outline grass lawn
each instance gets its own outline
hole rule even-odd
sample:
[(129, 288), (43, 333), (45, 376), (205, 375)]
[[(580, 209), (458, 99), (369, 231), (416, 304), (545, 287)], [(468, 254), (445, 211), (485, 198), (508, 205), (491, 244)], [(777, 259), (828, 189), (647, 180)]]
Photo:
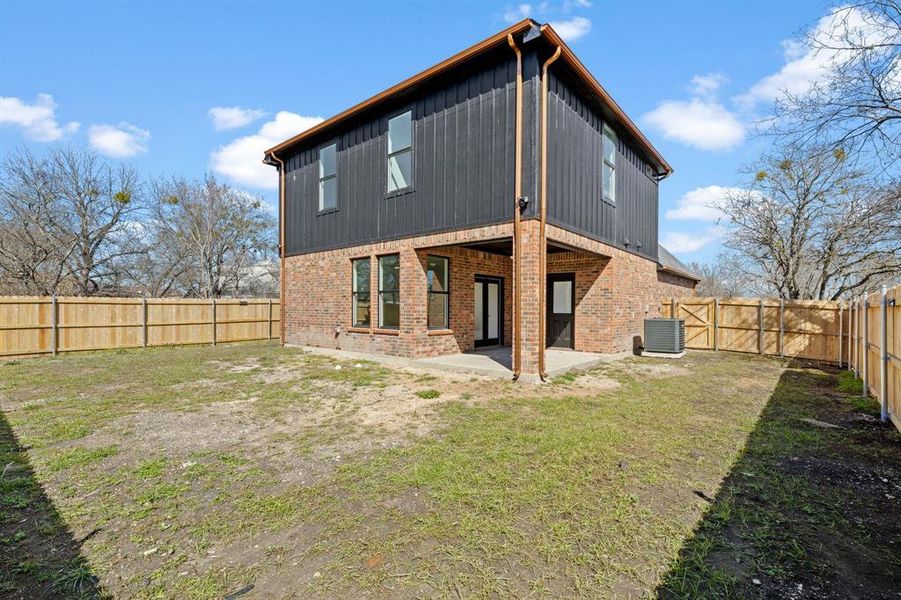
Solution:
[(537, 387), (460, 374), (395, 371), (370, 363), (347, 362), (263, 343), (94, 353), (0, 363), (0, 597), (264, 598), (299, 597), (845, 597), (896, 598), (901, 569), (901, 434), (878, 421), (876, 403), (860, 399), (857, 381), (830, 368), (750, 355), (694, 352), (679, 361), (628, 359)]

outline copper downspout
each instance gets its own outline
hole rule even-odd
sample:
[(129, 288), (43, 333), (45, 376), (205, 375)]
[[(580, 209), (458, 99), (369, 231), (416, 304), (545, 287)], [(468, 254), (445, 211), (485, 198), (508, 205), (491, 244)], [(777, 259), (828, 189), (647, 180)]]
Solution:
[(521, 370), (521, 254), (520, 227), (521, 217), (519, 203), (522, 196), (522, 123), (523, 101), (522, 97), (523, 87), (522, 64), (522, 54), (515, 42), (512, 34), (508, 34), (507, 39), (508, 43), (515, 53), (517, 62), (516, 81), (515, 124), (514, 199), (513, 240), (513, 323), (512, 340), (513, 380), (519, 379)]
[(280, 345), (285, 345), (286, 306), (285, 308), (285, 226), (284, 222), (285, 208), (285, 165), (284, 161), (277, 157), (274, 152), (269, 154), (270, 158), (278, 163), (279, 181), (279, 241), (280, 271), (279, 334)]
[(539, 313), (539, 345), (538, 368), (540, 378), (545, 381), (547, 377), (545, 367), (546, 325), (546, 298), (547, 294), (546, 259), (547, 183), (547, 164), (548, 110), (547, 106), (548, 86), (547, 79), (548, 67), (560, 57), (562, 49), (558, 44), (553, 55), (544, 62), (542, 67), (541, 88), (541, 164), (540, 168), (541, 192), (541, 204), (539, 238), (539, 288), (540, 292)]

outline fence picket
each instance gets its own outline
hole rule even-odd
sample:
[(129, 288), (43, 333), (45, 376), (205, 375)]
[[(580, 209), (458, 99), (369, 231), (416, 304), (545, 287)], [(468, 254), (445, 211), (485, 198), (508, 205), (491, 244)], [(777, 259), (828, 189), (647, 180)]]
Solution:
[(210, 300), (151, 298), (9, 297), (0, 297), (0, 357), (53, 354), (85, 350), (211, 343), (210, 326), (215, 326), (215, 342), (247, 341), (271, 339), (273, 324), (280, 322), (280, 301), (263, 298), (217, 300), (215, 314), (212, 321)]
[[(870, 294), (858, 296), (846, 302), (777, 300), (746, 298), (669, 297), (661, 300), (662, 312), (685, 319), (686, 347), (693, 349), (706, 349), (777, 355), (789, 358), (803, 358), (835, 364), (852, 371), (864, 382), (863, 393), (877, 398), (882, 406), (883, 418), (892, 420), (901, 430), (901, 310), (895, 300), (901, 293), (901, 285), (883, 290), (880, 303), (870, 302)], [(778, 342), (768, 341), (767, 334), (777, 334), (773, 313), (766, 310), (778, 308)], [(699, 335), (712, 327), (713, 335)], [(712, 324), (708, 317), (711, 304), (713, 308)], [(844, 320), (847, 312), (847, 328)]]

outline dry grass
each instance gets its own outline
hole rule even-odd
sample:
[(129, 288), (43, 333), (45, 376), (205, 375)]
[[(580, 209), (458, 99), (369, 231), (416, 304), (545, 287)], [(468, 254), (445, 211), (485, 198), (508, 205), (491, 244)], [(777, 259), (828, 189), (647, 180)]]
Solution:
[[(831, 400), (858, 410), (836, 387), (834, 375), (785, 383), (787, 364), (756, 356), (692, 353), (678, 364), (632, 360), (563, 378), (552, 386), (533, 387), (463, 375), (395, 372), (369, 363), (343, 362), (266, 344), (108, 352), (0, 365), (0, 404), (4, 418), (3, 460), (24, 466), (0, 482), (0, 591), (23, 598), (50, 590), (51, 595), (217, 598), (253, 586), (244, 597), (633, 596), (754, 592), (750, 579), (770, 568), (772, 582), (792, 581), (802, 566), (789, 547), (770, 561), (756, 555), (754, 569), (723, 569), (704, 552), (712, 517), (731, 524), (723, 481), (732, 486), (736, 461), (747, 461), (749, 439), (766, 448), (753, 460), (772, 461), (785, 452), (821, 451), (825, 433), (795, 429), (796, 413), (815, 414), (816, 401), (828, 387)], [(774, 401), (783, 408), (768, 430), (776, 437), (760, 437), (761, 416)], [(43, 529), (20, 523), (27, 503), (33, 521), (47, 524)], [(54, 556), (44, 551), (49, 545), (64, 549)]]

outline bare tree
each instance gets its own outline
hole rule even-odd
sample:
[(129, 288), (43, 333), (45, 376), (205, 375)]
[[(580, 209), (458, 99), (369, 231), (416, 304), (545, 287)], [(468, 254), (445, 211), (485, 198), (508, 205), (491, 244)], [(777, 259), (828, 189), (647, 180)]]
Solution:
[(729, 194), (722, 207), (732, 228), (724, 244), (739, 253), (763, 282), (785, 298), (836, 299), (846, 294), (876, 287), (901, 275), (901, 189), (897, 183), (877, 184), (863, 173), (851, 167), (841, 150), (828, 154), (819, 150), (790, 145), (777, 154), (763, 155), (746, 192)]
[(8, 294), (49, 295), (61, 291), (61, 285), (67, 273), (67, 260), (75, 248), (74, 239), (69, 236), (60, 237), (54, 224), (59, 222), (60, 216), (54, 202), (55, 192), (50, 166), (45, 159), (38, 158), (23, 148), (10, 156), (0, 167), (0, 290)]
[(805, 41), (813, 53), (812, 59), (821, 64), (824, 71), (823, 77), (802, 93), (794, 94), (786, 93), (775, 105), (774, 131), (785, 139), (805, 145), (816, 144), (831, 149), (840, 148), (851, 155), (862, 149), (873, 151), (884, 166), (895, 165), (901, 158), (901, 4), (896, 0), (867, 0), (835, 8), (826, 20), (806, 34)]
[(141, 218), (144, 205), (138, 173), (130, 165), (111, 162), (101, 158), (94, 151), (68, 147), (51, 149), (48, 159), (57, 216), (51, 227), (58, 238), (74, 239), (74, 250), (68, 257), (69, 271), (78, 295), (90, 295), (99, 292), (104, 282), (116, 278), (115, 267), (122, 257), (139, 251), (130, 242), (132, 222)]
[(701, 279), (695, 289), (695, 293), (700, 296), (733, 297), (752, 295), (766, 295), (766, 290), (763, 284), (739, 255), (729, 252), (722, 252), (710, 263), (700, 263), (694, 262), (689, 265), (690, 270), (698, 275)]
[(251, 266), (271, 255), (273, 220), (264, 207), (262, 199), (218, 181), (212, 176), (207, 176), (202, 182), (177, 179), (157, 181), (153, 187), (152, 217), (149, 224), (153, 250), (149, 254), (159, 282), (155, 285), (163, 292), (177, 288), (184, 296), (219, 297), (242, 290), (242, 281), (253, 273)]

